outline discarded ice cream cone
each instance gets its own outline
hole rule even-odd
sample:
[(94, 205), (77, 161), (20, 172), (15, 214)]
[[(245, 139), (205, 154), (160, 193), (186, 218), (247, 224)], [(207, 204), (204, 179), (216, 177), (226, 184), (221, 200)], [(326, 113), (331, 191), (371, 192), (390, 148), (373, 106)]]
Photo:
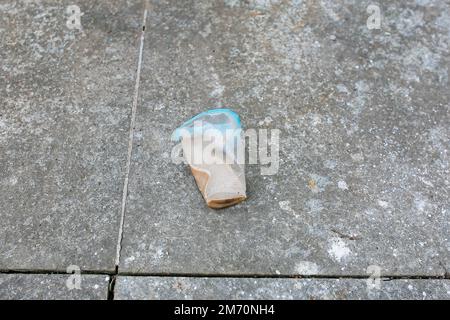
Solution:
[(218, 209), (230, 206), (238, 203), (246, 199), (245, 190), (245, 181), (243, 181), (237, 177), (224, 164), (219, 166), (213, 167), (207, 170), (191, 166), (191, 171), (196, 181), (198, 187), (209, 207)]
[(173, 139), (182, 141), (183, 154), (190, 167), (198, 187), (209, 207), (217, 209), (234, 205), (246, 199), (246, 188), (244, 164), (242, 143), (240, 120), (237, 114), (227, 109), (217, 109), (201, 113), (184, 124), (174, 132)]

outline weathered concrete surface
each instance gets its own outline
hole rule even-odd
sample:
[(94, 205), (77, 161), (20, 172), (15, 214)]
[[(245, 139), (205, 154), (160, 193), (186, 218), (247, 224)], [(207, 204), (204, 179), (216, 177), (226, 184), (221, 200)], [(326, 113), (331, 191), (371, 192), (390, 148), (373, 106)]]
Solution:
[(100, 275), (81, 275), (81, 280), (79, 283), (79, 288), (72, 286), (76, 282), (71, 282), (70, 275), (51, 274), (47, 275), (25, 274), (2, 274), (0, 277), (0, 300), (106, 300), (108, 293), (109, 277)]
[(401, 280), (381, 281), (379, 288), (367, 286), (366, 280), (362, 279), (308, 279), (220, 278), (193, 278), (177, 277), (173, 278), (159, 277), (118, 277), (116, 284), (115, 299), (121, 300), (132, 299), (220, 299), (228, 300), (239, 299), (344, 299), (450, 299), (450, 280)]
[(137, 1), (94, 2), (86, 0), (75, 1), (84, 14), (81, 18), (82, 32), (65, 26), (69, 16), (65, 10), (73, 1), (8, 1), (0, 3), (0, 219), (0, 269), (24, 269), (65, 270), (67, 266), (74, 264), (84, 269), (99, 270), (113, 270), (118, 231), (122, 188), (128, 141), (129, 120), (134, 87), (142, 17), (142, 5)]
[[(366, 24), (369, 1), (197, 1), (159, 1), (152, 6), (147, 21), (141, 86), (136, 128), (120, 270), (128, 272), (147, 272), (213, 274), (268, 274), (365, 275), (368, 265), (378, 265), (383, 275), (443, 275), (450, 267), (449, 144), (450, 130), (448, 69), (450, 46), (450, 6), (447, 1), (388, 1), (380, 3), (382, 17), (381, 30), (369, 30)], [(206, 208), (188, 168), (171, 162), (170, 134), (181, 123), (199, 112), (215, 107), (228, 107), (240, 113), (245, 128), (281, 129), (280, 164), (278, 174), (262, 177), (259, 165), (247, 166), (248, 200), (232, 208), (216, 211)]]

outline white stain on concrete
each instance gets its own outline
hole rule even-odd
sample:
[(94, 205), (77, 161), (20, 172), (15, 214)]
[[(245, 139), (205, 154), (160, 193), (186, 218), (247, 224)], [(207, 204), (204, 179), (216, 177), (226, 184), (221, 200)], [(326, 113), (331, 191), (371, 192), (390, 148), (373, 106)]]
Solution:
[(423, 212), (425, 209), (427, 205), (427, 201), (423, 198), (415, 198), (414, 202), (416, 207), (419, 212)]
[(328, 252), (333, 259), (339, 262), (346, 259), (351, 253), (351, 251), (343, 240), (339, 238), (332, 238), (330, 241), (330, 246), (328, 250)]
[(290, 201), (286, 200), (287, 201), (280, 201), (279, 204), (280, 208), (284, 211), (294, 215), (296, 217), (298, 217), (297, 213), (291, 208), (291, 206)]
[(338, 84), (336, 87), (336, 88), (339, 93), (343, 93), (348, 94), (349, 92), (349, 91), (345, 85), (343, 84)]
[(264, 120), (258, 122), (259, 127), (260, 126), (264, 126), (269, 125), (272, 123), (273, 119), (269, 116), (268, 116), (264, 118)]
[(361, 154), (363, 153), (355, 153), (351, 155), (352, 160), (356, 162), (362, 162), (364, 159), (363, 155)]
[(125, 260), (125, 264), (128, 265), (135, 260), (135, 257), (133, 256), (129, 256), (131, 257), (127, 257)]
[(310, 122), (311, 126), (315, 127), (321, 124), (322, 124), (322, 116), (319, 114), (313, 113), (309, 113), (308, 115), (310, 119)]
[(155, 111), (159, 111), (165, 109), (166, 109), (166, 105), (165, 105), (161, 103), (156, 105), (155, 105), (154, 109)]
[(389, 202), (382, 200), (378, 200), (377, 202), (380, 207), (384, 208), (388, 208), (389, 206)]
[(18, 182), (18, 180), (16, 176), (11, 176), (9, 179), (9, 185), (13, 186), (17, 184)]
[(320, 269), (318, 265), (312, 262), (308, 261), (301, 261), (295, 264), (295, 272), (300, 275), (316, 275), (319, 273), (319, 269)]
[(323, 163), (324, 166), (329, 169), (334, 170), (337, 165), (337, 164), (336, 160), (331, 159), (329, 160), (325, 160)]
[(319, 212), (323, 210), (323, 205), (321, 200), (317, 199), (309, 199), (306, 203), (307, 206), (309, 210), (309, 212), (314, 213)]
[(338, 188), (342, 190), (348, 190), (348, 186), (346, 182), (342, 180), (338, 182)]

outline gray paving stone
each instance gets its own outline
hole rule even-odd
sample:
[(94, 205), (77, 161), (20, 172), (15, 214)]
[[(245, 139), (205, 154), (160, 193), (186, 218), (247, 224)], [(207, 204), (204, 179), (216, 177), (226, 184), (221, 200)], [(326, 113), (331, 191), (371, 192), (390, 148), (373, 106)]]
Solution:
[(122, 300), (141, 299), (223, 299), (227, 300), (250, 299), (353, 299), (450, 299), (450, 280), (399, 280), (381, 281), (379, 287), (367, 286), (366, 280), (362, 279), (287, 279), (253, 278), (196, 278), (176, 277), (172, 278), (162, 277), (122, 277), (117, 278), (115, 293), (115, 299)]
[(2, 274), (0, 277), (0, 300), (94, 300), (103, 300), (107, 299), (109, 280), (109, 276), (95, 275), (80, 275), (79, 289), (73, 286), (75, 282), (68, 278), (72, 275), (51, 274), (47, 275), (29, 274)]
[[(449, 145), (450, 125), (448, 78), (450, 33), (450, 7), (447, 1), (379, 1), (382, 17), (381, 30), (369, 30), (367, 25), (369, 1), (344, 0), (336, 1), (197, 1), (161, 1), (153, 3), (147, 21), (140, 93), (120, 270), (126, 272), (216, 274), (276, 274), (365, 275), (369, 265), (379, 266), (383, 275), (443, 275), (450, 267)], [(198, 112), (217, 107), (229, 107), (239, 113), (246, 128), (281, 129), (280, 164), (278, 173), (267, 177), (260, 174), (261, 165), (247, 165), (248, 200), (234, 207), (218, 211), (207, 209), (188, 169), (182, 165), (172, 163), (170, 135), (177, 126)]]
[(8, 1), (0, 3), (0, 209), (0, 269), (22, 269), (65, 270), (67, 266), (74, 264), (84, 269), (101, 270), (113, 270), (120, 215), (121, 197), (126, 159), (129, 127), (143, 10), (140, 1), (93, 2), (86, 0), (75, 1), (83, 13), (81, 20), (82, 30), (70, 29), (65, 25), (70, 15), (65, 11), (74, 1)]

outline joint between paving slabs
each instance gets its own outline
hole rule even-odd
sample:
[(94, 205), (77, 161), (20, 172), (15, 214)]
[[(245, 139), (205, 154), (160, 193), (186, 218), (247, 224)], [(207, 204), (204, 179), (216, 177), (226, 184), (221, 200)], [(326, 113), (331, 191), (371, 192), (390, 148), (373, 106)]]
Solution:
[(118, 274), (118, 266), (115, 267), (115, 273), (109, 277), (108, 287), (107, 300), (114, 300), (115, 288), (116, 281)]
[[(117, 266), (114, 271), (90, 270), (81, 270), (80, 275), (106, 275), (112, 278), (117, 278), (118, 276), (127, 277), (155, 277), (166, 278), (175, 277), (198, 278), (230, 278), (275, 279), (367, 279), (369, 275), (354, 274), (356, 275), (329, 275), (325, 274), (305, 275), (297, 275), (259, 274), (258, 275), (252, 274), (197, 274), (175, 273), (151, 273), (119, 272), (119, 268)], [(450, 280), (450, 275), (447, 271), (445, 274), (437, 275), (383, 275), (381, 277), (384, 281), (397, 280), (412, 280), (416, 279), (431, 280)], [(60, 270), (12, 269), (0, 269), (0, 274), (49, 275), (64, 275), (71, 274), (66, 271)]]
[[(330, 280), (347, 279), (362, 280), (367, 279), (367, 275), (270, 275), (254, 275), (244, 274), (240, 275), (214, 274), (186, 274), (164, 273), (126, 273), (119, 273), (119, 267), (116, 265), (114, 272), (86, 270), (82, 271), (81, 274), (90, 275), (108, 275), (109, 277), (106, 300), (114, 300), (116, 280), (118, 276), (144, 277), (156, 277), (167, 278), (176, 277), (199, 278), (214, 278), (218, 279), (223, 278), (233, 278), (237, 279), (242, 278), (265, 279), (287, 279), (298, 280), (303, 279)], [(410, 280), (450, 280), (447, 270), (444, 275), (433, 276), (417, 275), (386, 275), (381, 277), (381, 281)], [(24, 270), (0, 269), (0, 274), (17, 274), (40, 275), (67, 275), (68, 272), (56, 270)]]
[(145, 28), (148, 9), (148, 1), (144, 1), (145, 5), (144, 10), (138, 55), (138, 60), (136, 73), (136, 77), (130, 123), (128, 146), (127, 155), (127, 160), (125, 170), (125, 175), (123, 185), (123, 191), (122, 196), (120, 220), (118, 237), (116, 249), (116, 257), (115, 261), (116, 275), (117, 275), (120, 262), (120, 256), (122, 247), (123, 231), (126, 207), (126, 202), (128, 195), (128, 187), (132, 153), (133, 147), (133, 140), (138, 100), (139, 94), (140, 78), (143, 56), (143, 49), (145, 34)]
[[(168, 277), (204, 278), (234, 278), (238, 279), (241, 278), (264, 279), (342, 279), (365, 279), (370, 278), (368, 274), (341, 275), (325, 274), (298, 275), (294, 274), (211, 274), (205, 273), (201, 274), (195, 273), (152, 273), (118, 272), (117, 276), (144, 277), (159, 277), (163, 278)], [(445, 280), (450, 279), (447, 273), (440, 275), (415, 275), (411, 274), (397, 275), (382, 275), (381, 278), (383, 281), (400, 280)]]

